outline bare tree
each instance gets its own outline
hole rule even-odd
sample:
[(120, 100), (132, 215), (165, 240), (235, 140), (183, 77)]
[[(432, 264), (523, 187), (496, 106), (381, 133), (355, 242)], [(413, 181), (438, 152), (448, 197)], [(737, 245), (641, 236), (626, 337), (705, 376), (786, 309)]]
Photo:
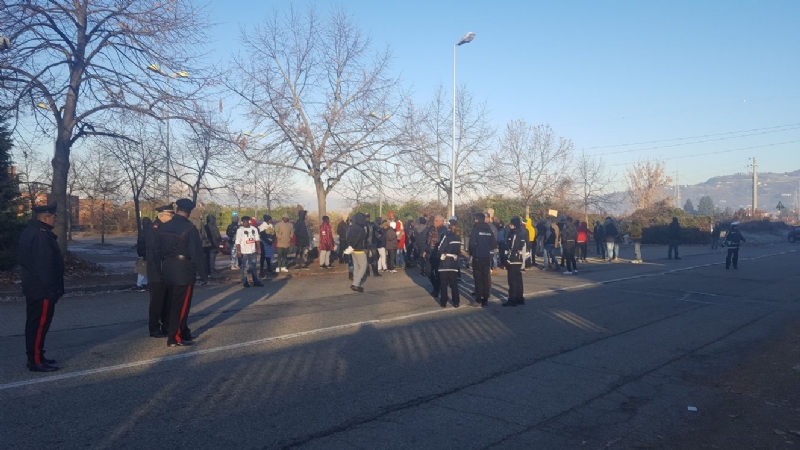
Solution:
[(320, 216), (326, 215), (326, 197), (348, 172), (359, 169), (364, 163), (377, 158), (382, 149), (390, 147), (396, 140), (397, 130), (392, 128), (392, 117), (402, 103), (398, 96), (398, 80), (389, 75), (390, 52), (386, 50), (372, 53), (370, 37), (364, 35), (342, 9), (335, 9), (328, 18), (320, 19), (313, 7), (301, 14), (293, 8), (283, 15), (275, 12), (256, 28), (242, 35), (243, 51), (249, 56), (237, 60), (235, 72), (242, 75), (228, 86), (241, 98), (247, 108), (255, 130), (264, 131), (268, 141), (259, 146), (243, 144), (240, 148), (244, 155), (257, 162), (284, 167), (307, 175), (314, 183)]
[(52, 193), (59, 207), (55, 230), (62, 250), (66, 250), (66, 200), (71, 148), (81, 137), (118, 135), (104, 127), (117, 111), (130, 110), (152, 115), (161, 114), (160, 104), (170, 104), (170, 115), (180, 116), (179, 105), (196, 95), (199, 90), (169, 89), (164, 77), (169, 71), (198, 70), (186, 65), (199, 60), (194, 50), (205, 38), (206, 23), (194, 1), (188, 0), (151, 1), (143, 0), (8, 0), (0, 8), (0, 28), (9, 39), (9, 48), (0, 53), (0, 110), (10, 111), (18, 119), (23, 114), (39, 115), (42, 127), (53, 128), (55, 136)]
[(549, 125), (530, 126), (525, 120), (516, 120), (507, 124), (505, 132), (501, 139), (499, 149), (491, 157), (491, 171), (495, 179), (501, 179), (505, 183), (511, 184), (526, 209), (526, 215), (530, 215), (530, 206), (536, 200), (542, 200), (548, 197), (564, 197), (564, 186), (572, 186), (567, 168), (571, 158), (574, 146), (571, 140), (563, 137), (556, 138), (555, 133)]
[(214, 121), (207, 114), (204, 119), (188, 123), (190, 130), (183, 142), (176, 151), (172, 153), (169, 168), (172, 173), (172, 177), (185, 193), (195, 202), (202, 191), (211, 192), (218, 189), (225, 189), (228, 182), (222, 174), (225, 168), (223, 163), (227, 160), (233, 150), (234, 146), (229, 139), (216, 128), (208, 125)]
[(634, 209), (647, 209), (657, 202), (668, 198), (668, 188), (672, 180), (666, 173), (664, 161), (638, 161), (628, 168), (625, 174), (625, 180), (628, 196)]
[(606, 173), (605, 164), (602, 157), (595, 157), (588, 155), (585, 151), (581, 153), (576, 162), (574, 178), (575, 180), (575, 187), (583, 209), (584, 219), (588, 224), (588, 216), (590, 209), (603, 214), (612, 204), (609, 189), (611, 181), (611, 177)]
[(101, 236), (101, 243), (105, 243), (105, 236), (107, 221), (107, 213), (114, 201), (123, 197), (124, 193), (122, 189), (126, 182), (125, 176), (112, 156), (99, 145), (91, 146), (87, 153), (76, 157), (79, 170), (75, 175), (78, 191), (88, 197), (91, 207), (92, 222), (95, 222), (94, 216), (98, 202), (101, 211), (99, 221)]
[(33, 207), (38, 197), (49, 192), (51, 179), (47, 160), (33, 147), (23, 143), (14, 148), (14, 156), (15, 165), (20, 186), (20, 190), (29, 209)]
[(407, 139), (404, 143), (408, 149), (401, 157), (402, 164), (407, 170), (402, 179), (406, 181), (406, 186), (424, 192), (435, 191), (439, 200), (445, 199), (449, 209), (452, 203), (451, 186), (453, 159), (454, 152), (456, 170), (455, 187), (456, 195), (466, 195), (478, 192), (484, 184), (487, 167), (483, 159), (488, 151), (494, 138), (494, 131), (489, 124), (488, 114), (485, 103), (476, 104), (471, 93), (463, 86), (457, 93), (456, 136), (455, 149), (453, 153), (452, 132), (452, 103), (441, 84), (436, 90), (430, 103), (420, 110), (415, 109), (413, 105), (409, 105), (404, 130)]
[(293, 172), (282, 166), (271, 164), (256, 166), (253, 176), (253, 183), (256, 188), (258, 196), (264, 200), (268, 215), (271, 214), (273, 207), (282, 204), (289, 202), (293, 197), (294, 183), (292, 179)]

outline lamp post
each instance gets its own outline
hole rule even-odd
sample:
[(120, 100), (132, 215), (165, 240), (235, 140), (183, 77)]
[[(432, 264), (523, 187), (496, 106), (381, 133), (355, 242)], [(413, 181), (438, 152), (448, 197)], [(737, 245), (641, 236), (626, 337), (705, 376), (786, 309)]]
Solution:
[[(170, 122), (169, 118), (170, 112), (168, 106), (167, 110), (166, 125), (166, 157), (167, 161), (166, 178), (166, 187), (165, 192), (166, 200), (169, 201), (170, 197), (170, 184), (169, 180), (170, 176), (169, 174), (171, 165), (170, 152)], [(159, 66), (155, 64), (150, 64), (146, 68), (167, 78), (167, 95), (169, 98), (170, 92), (170, 80), (174, 78), (189, 78), (188, 72), (184, 71), (180, 71), (172, 73), (168, 73), (159, 68)]]
[[(382, 212), (383, 202), (382, 204), (383, 197), (382, 174), (382, 170), (379, 169), (378, 173), (379, 191), (379, 209), (378, 216), (382, 218)], [(382, 125), (382, 123), (391, 119), (391, 115), (381, 116), (377, 113), (373, 111), (369, 113), (370, 117), (380, 120)]]
[(468, 32), (454, 45), (453, 50), (453, 124), (452, 137), (451, 160), (451, 180), (450, 184), (451, 192), (451, 217), (455, 216), (455, 188), (456, 166), (456, 118), (457, 108), (456, 104), (457, 100), (456, 73), (456, 53), (457, 46), (471, 42), (475, 36), (475, 32)]

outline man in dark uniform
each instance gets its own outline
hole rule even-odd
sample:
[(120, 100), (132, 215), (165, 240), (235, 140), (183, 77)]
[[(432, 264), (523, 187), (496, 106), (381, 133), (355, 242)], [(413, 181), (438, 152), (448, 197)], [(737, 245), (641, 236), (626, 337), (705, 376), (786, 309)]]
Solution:
[(730, 227), (730, 231), (726, 235), (724, 243), (728, 248), (726, 259), (726, 269), (730, 269), (731, 263), (732, 263), (734, 269), (738, 269), (739, 250), (741, 243), (746, 241), (746, 240), (738, 229), (739, 222), (733, 222)]
[(491, 266), (492, 252), (498, 249), (497, 240), (489, 225), (485, 220), (486, 217), (484, 213), (476, 213), (474, 217), (475, 222), (470, 236), (469, 247), (469, 253), (473, 260), (473, 277), (475, 285), (475, 299), (482, 307), (486, 307), (490, 296), (491, 278)]
[(429, 262), (429, 266), (428, 277), (432, 285), (432, 289), (431, 294), (434, 298), (438, 298), (440, 293), (440, 279), (439, 274), (440, 256), (438, 247), (441, 240), (448, 230), (444, 223), (444, 217), (437, 215), (434, 219), (432, 225), (426, 229), (424, 233), (425, 239), (422, 257)]
[(33, 372), (52, 372), (60, 369), (54, 365), (56, 360), (44, 358), (44, 350), (45, 338), (52, 322), (55, 306), (58, 300), (64, 293), (64, 262), (55, 235), (52, 231), (56, 218), (56, 204), (41, 206), (32, 208), (35, 217), (22, 232), (19, 240), (18, 255), (22, 271), (22, 287), (27, 306), (26, 326), (25, 330), (27, 359), (27, 368)]
[[(378, 277), (382, 276), (378, 271), (378, 258), (379, 258), (377, 249), (378, 239), (380, 232), (379, 227), (376, 223), (371, 221), (369, 212), (365, 216), (367, 228), (367, 252), (368, 266), (372, 268), (372, 275)], [(366, 273), (370, 273), (368, 269)]]
[(150, 296), (150, 301), (148, 315), (148, 326), (151, 337), (156, 338), (167, 337), (169, 313), (169, 303), (167, 298), (166, 285), (161, 274), (161, 259), (155, 255), (156, 251), (156, 234), (160, 232), (162, 226), (171, 220), (174, 214), (174, 205), (170, 204), (156, 208), (158, 216), (151, 226), (150, 230), (146, 230), (146, 255), (148, 284)]
[(198, 230), (188, 219), (195, 206), (194, 202), (188, 199), (180, 199), (175, 202), (176, 206), (176, 214), (170, 221), (161, 226), (156, 234), (155, 257), (160, 261), (163, 280), (165, 282), (170, 312), (168, 323), (167, 341), (168, 347), (192, 345), (193, 339), (187, 323), (195, 281), (198, 275), (202, 283), (206, 283), (207, 277), (203, 248)]

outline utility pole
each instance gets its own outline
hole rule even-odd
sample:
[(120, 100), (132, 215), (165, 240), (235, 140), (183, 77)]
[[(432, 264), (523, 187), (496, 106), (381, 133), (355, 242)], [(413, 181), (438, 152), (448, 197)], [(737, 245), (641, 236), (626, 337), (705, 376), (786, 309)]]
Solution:
[(753, 217), (756, 217), (758, 191), (757, 186), (757, 158), (753, 156), (753, 165), (752, 163), (753, 170), (753, 192), (752, 190), (753, 198), (752, 203)]

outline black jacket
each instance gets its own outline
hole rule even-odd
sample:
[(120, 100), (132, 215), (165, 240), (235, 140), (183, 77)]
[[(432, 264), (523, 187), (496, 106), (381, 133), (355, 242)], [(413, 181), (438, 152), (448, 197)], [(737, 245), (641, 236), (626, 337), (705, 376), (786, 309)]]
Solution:
[(612, 222), (610, 222), (605, 225), (604, 232), (604, 237), (606, 242), (615, 242), (618, 232), (616, 225)]
[(235, 241), (236, 232), (240, 226), (240, 222), (237, 220), (228, 225), (228, 226), (226, 230), (226, 234), (229, 238), (229, 242), (232, 243)]
[(522, 265), (524, 261), (527, 242), (526, 234), (528, 234), (526, 228), (516, 228), (512, 230), (509, 228), (506, 232), (505, 244), (506, 248), (506, 257), (509, 265), (510, 264)]
[[(438, 247), (438, 254), (440, 259), (439, 272), (457, 272), (459, 269), (458, 259), (461, 252), (461, 240), (457, 235), (449, 231), (442, 236)], [(443, 255), (444, 259), (441, 259)]]
[(148, 218), (142, 219), (141, 229), (138, 231), (136, 248), (137, 246), (137, 256), (142, 258), (146, 258), (146, 237), (149, 232), (152, 225), (152, 221)]
[(154, 257), (161, 261), (161, 269), (164, 282), (171, 285), (193, 285), (198, 275), (204, 282), (207, 278), (207, 270), (200, 236), (196, 227), (184, 216), (176, 214), (170, 221), (160, 226), (155, 233), (155, 241)]
[(674, 221), (670, 223), (668, 232), (668, 236), (669, 240), (674, 240), (676, 241), (681, 239), (681, 228), (680, 224), (676, 221)]
[(469, 246), (469, 255), (475, 258), (489, 258), (493, 250), (497, 249), (497, 243), (496, 234), (492, 232), (492, 230), (489, 224), (484, 222), (479, 222), (474, 224), (471, 232)]
[(352, 219), (352, 223), (349, 227), (346, 234), (347, 244), (352, 247), (356, 251), (364, 251), (367, 247), (367, 229), (365, 216), (361, 213), (357, 213)]
[(336, 232), (340, 241), (346, 241), (346, 235), (348, 227), (348, 224), (343, 220), (337, 225)]
[(161, 260), (156, 255), (156, 234), (160, 229), (163, 224), (157, 217), (150, 227), (146, 231), (146, 251), (147, 271), (148, 283), (157, 282), (162, 282), (161, 267)]
[(295, 245), (298, 247), (308, 247), (310, 244), (310, 239), (307, 226), (305, 220), (307, 212), (308, 211), (302, 210), (298, 212), (298, 219), (294, 225), (294, 232), (296, 239)]
[(36, 300), (46, 299), (56, 302), (64, 293), (64, 261), (57, 242), (56, 237), (49, 225), (33, 218), (22, 232), (19, 239), (18, 252), (18, 257), (22, 270), (22, 290), (27, 299)]
[(566, 243), (568, 242), (575, 243), (577, 239), (577, 230), (573, 223), (567, 222), (562, 229), (561, 236), (562, 243)]
[(725, 240), (726, 245), (730, 248), (740, 248), (741, 242), (745, 242), (746, 240), (738, 230), (734, 230), (727, 233)]

